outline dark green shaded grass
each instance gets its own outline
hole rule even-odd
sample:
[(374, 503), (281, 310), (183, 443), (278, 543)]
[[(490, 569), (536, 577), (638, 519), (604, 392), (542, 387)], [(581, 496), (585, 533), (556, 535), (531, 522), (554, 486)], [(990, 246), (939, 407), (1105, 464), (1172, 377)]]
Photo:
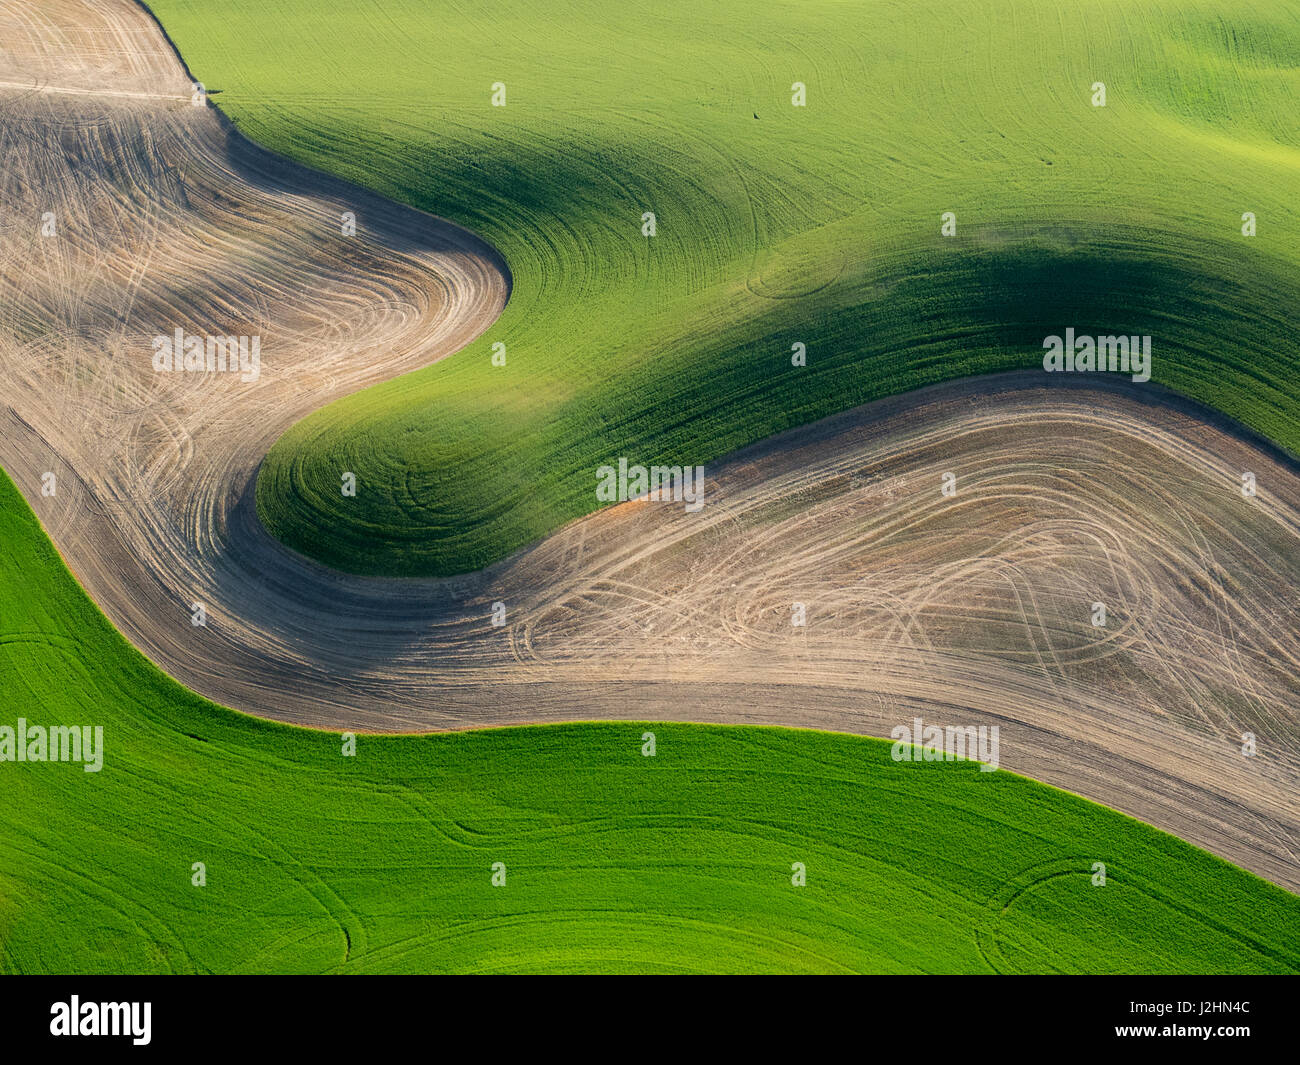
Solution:
[[(898, 4), (820, 0), (794, 4), (659, 4), (653, 12), (574, 0), (540, 6), (507, 0), (480, 11), (412, 0), (287, 0), (270, 8), (258, 0), (161, 0), (153, 5), (194, 70), (241, 129), (266, 146), (474, 228), (504, 252), (515, 280), (511, 305), (484, 337), (445, 362), (329, 406), (291, 429), (270, 452), (256, 486), (260, 517), (286, 543), (337, 568), (363, 573), (448, 574), (482, 567), (595, 507), (595, 468), (622, 455), (634, 463), (702, 464), (772, 433), (882, 396), (973, 374), (1041, 366), (1043, 338), (1072, 326), (1080, 333), (1153, 335), (1154, 381), (1223, 411), (1293, 452), (1300, 452), (1300, 394), (1291, 329), (1300, 309), (1300, 137), (1293, 117), (1300, 109), (1300, 13), (1277, 0), (1239, 3), (1229, 15), (1199, 0), (1089, 1), (1063, 9), (1032, 0)], [(940, 237), (940, 213), (957, 212), (958, 237)], [(807, 369), (789, 366), (794, 341), (808, 345)], [(790, 106), (792, 81), (808, 85), (808, 107)], [(1108, 83), (1108, 107), (1089, 105), (1095, 80)], [(1240, 235), (1244, 210), (1259, 215), (1258, 237)], [(488, 104), (496, 80), (508, 84), (507, 108)], [(358, 474), (356, 498), (339, 493), (343, 470)], [(507, 368), (489, 365), (493, 342), (507, 343)], [(657, 237), (640, 236), (644, 210), (657, 213)]]

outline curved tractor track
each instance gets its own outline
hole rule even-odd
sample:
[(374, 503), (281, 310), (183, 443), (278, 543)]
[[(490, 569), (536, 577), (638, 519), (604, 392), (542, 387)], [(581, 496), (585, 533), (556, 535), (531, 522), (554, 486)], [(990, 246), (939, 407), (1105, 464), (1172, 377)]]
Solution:
[[(218, 701), (262, 716), (335, 729), (409, 731), (566, 719), (664, 719), (785, 724), (881, 735), (917, 716), (932, 724), (1000, 726), (1002, 766), (1115, 806), (1289, 887), (1300, 890), (1300, 637), (1300, 480), (1293, 466), (1180, 401), (1120, 387), (1045, 387), (1042, 375), (966, 381), (876, 404), (763, 442), (710, 470), (704, 510), (635, 501), (599, 512), (481, 574), (441, 581), (366, 579), (329, 572), (275, 543), (257, 521), (251, 493), (260, 458), (288, 425), (331, 399), (438, 359), (474, 339), (505, 306), (509, 276), (495, 251), (461, 229), (272, 157), (234, 134), (211, 108), (191, 106), (185, 71), (150, 18), (125, 0), (1, 1), (0, 174), (0, 457), (88, 592), (133, 643), (179, 681)], [(154, 373), (151, 340), (175, 330), (262, 336), (261, 375)], [(340, 235), (344, 211), (357, 215), (358, 236)], [(1241, 472), (1256, 474), (1258, 495), (1241, 494)], [(1106, 603), (1107, 625), (1092, 625), (1092, 603)], [(1257, 756), (1240, 753), (1244, 732), (1257, 736)], [(41, 494), (43, 472), (57, 475), (56, 495)], [(192, 603), (204, 604), (207, 626), (191, 625)], [(805, 604), (807, 625), (791, 625), (793, 603)], [(956, 495), (940, 493), (945, 472), (956, 474)], [(506, 604), (506, 625), (491, 624), (495, 602)]]

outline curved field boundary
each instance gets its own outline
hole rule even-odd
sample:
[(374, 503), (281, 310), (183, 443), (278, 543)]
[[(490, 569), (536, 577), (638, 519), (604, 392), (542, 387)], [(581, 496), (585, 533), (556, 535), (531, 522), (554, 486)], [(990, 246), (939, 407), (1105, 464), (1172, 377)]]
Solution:
[[(913, 721), (1001, 728), (1001, 765), (1134, 814), (1294, 890), (1300, 886), (1297, 716), (1300, 655), (1293, 590), (1300, 586), (1300, 478), (1286, 462), (1200, 416), (1190, 405), (1116, 387), (1045, 387), (1039, 374), (961, 382), (870, 405), (761, 443), (710, 469), (703, 511), (636, 501), (594, 514), (485, 572), (453, 580), (351, 578), (311, 563), (271, 539), (257, 520), (252, 488), (259, 461), (284, 428), (323, 403), (456, 350), (489, 323), (508, 298), (508, 275), (492, 250), (465, 231), (277, 159), (240, 139), (207, 108), (151, 98), (3, 91), (1, 217), (15, 220), (0, 255), (0, 368), (9, 384), (0, 413), (0, 456), (90, 595), (127, 637), (170, 674), (207, 697), (267, 717), (330, 728), (405, 731), (589, 718), (781, 723), (879, 735)], [(260, 375), (156, 373), (150, 361), (152, 339), (176, 329), (262, 336)], [(40, 15), (145, 43), (141, 55), (166, 55), (129, 4), (61, 0)], [(46, 84), (183, 92), (177, 61), (111, 79), (101, 60), (117, 51), (88, 47), (67, 77)], [(338, 219), (355, 212), (361, 240), (341, 237)], [(1108, 625), (1089, 623), (1094, 601), (1108, 603)], [(1242, 470), (1256, 474), (1258, 495), (1241, 495)], [(1259, 737), (1257, 757), (1240, 754), (1244, 732)], [(56, 236), (40, 235), (43, 210), (55, 214)], [(807, 625), (791, 625), (793, 603), (805, 605)], [(946, 472), (956, 475), (956, 496), (939, 492)], [(56, 475), (57, 493), (42, 495), (43, 474)]]

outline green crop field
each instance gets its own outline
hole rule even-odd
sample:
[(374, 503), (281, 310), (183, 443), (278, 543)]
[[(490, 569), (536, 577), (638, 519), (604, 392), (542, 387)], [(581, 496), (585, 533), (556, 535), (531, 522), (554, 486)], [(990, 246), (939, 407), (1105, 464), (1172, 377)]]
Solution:
[[(1300, 307), (1300, 8), (1280, 0), (1236, 1), (1225, 19), (1220, 0), (998, 0), (994, 2), (827, 0), (621, 5), (585, 0), (467, 5), (428, 0), (154, 0), (152, 6), (198, 78), (240, 128), (267, 147), (465, 224), (500, 248), (513, 271), (513, 300), (479, 342), (445, 362), (329, 406), (287, 432), (262, 467), (257, 498), (263, 521), (288, 544), (337, 568), (368, 573), (443, 574), (479, 568), (596, 506), (594, 469), (611, 460), (699, 464), (777, 431), (888, 394), (974, 373), (1041, 366), (1043, 338), (1071, 326), (1086, 334), (1151, 334), (1154, 382), (1197, 398), (1300, 452), (1300, 380), (1288, 336)], [(339, 495), (340, 470), (358, 473), (357, 497)], [(791, 365), (792, 344), (806, 344), (807, 367)], [(941, 214), (956, 214), (956, 235), (941, 236)], [(493, 343), (506, 344), (506, 367), (490, 364)], [(656, 214), (655, 236), (642, 236), (643, 212)], [(806, 107), (792, 106), (793, 83), (806, 86)], [(1242, 235), (1244, 213), (1256, 215), (1258, 235)], [(1106, 106), (1093, 106), (1093, 83), (1106, 84)], [(506, 85), (505, 107), (490, 103), (496, 82)]]
[[(885, 742), (817, 732), (673, 725), (589, 724), (408, 737), (359, 736), (355, 756), (344, 757), (340, 736), (258, 721), (209, 704), (162, 675), (126, 643), (81, 591), (10, 481), (0, 476), (0, 672), (6, 725), (103, 725), (103, 763), (96, 774), (70, 763), (3, 763), (0, 771), (0, 972), (530, 971), (545, 970), (1300, 972), (1300, 899), (1159, 831), (1077, 798), (1004, 772), (984, 773), (969, 763), (895, 763)], [(656, 755), (642, 756), (642, 731), (656, 731)], [(1105, 861), (1108, 882), (1092, 886), (1092, 866)], [(794, 862), (806, 866), (806, 887), (791, 884)], [(505, 885), (492, 886), (492, 865), (505, 863)], [(194, 862), (205, 863), (206, 885), (192, 884)]]

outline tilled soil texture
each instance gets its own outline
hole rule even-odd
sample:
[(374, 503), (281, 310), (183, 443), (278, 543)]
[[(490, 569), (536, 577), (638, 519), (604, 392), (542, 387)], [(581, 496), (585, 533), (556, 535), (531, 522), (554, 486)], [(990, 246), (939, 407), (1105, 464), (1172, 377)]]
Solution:
[[(181, 63), (141, 9), (113, 0), (0, 5), (6, 49), (0, 74), (0, 372), (0, 456), (79, 579), (120, 630), (168, 673), (210, 698), (257, 715), (339, 730), (409, 731), (587, 718), (773, 723), (887, 736), (898, 724), (999, 725), (1001, 766), (1090, 797), (1164, 828), (1293, 890), (1299, 889), (1300, 481), (1294, 465), (1178, 399), (1104, 381), (1051, 383), (1034, 374), (966, 381), (875, 404), (771, 439), (709, 469), (703, 510), (644, 500), (608, 508), (480, 574), (440, 581), (357, 578), (319, 568), (270, 539), (256, 518), (252, 486), (261, 457), (288, 425), (334, 398), (433, 361), (462, 347), (495, 320), (510, 292), (507, 269), (491, 248), (459, 228), (295, 166), (245, 142), (209, 107), (194, 107)], [(184, 333), (261, 337), (260, 374), (154, 371), (154, 339)], [(1255, 474), (1257, 495), (1242, 494), (1242, 473)], [(1243, 733), (1255, 735), (1258, 754), (1242, 755)], [(350, 211), (358, 233), (345, 237), (340, 219)], [(42, 494), (43, 474), (56, 475), (56, 493)]]

